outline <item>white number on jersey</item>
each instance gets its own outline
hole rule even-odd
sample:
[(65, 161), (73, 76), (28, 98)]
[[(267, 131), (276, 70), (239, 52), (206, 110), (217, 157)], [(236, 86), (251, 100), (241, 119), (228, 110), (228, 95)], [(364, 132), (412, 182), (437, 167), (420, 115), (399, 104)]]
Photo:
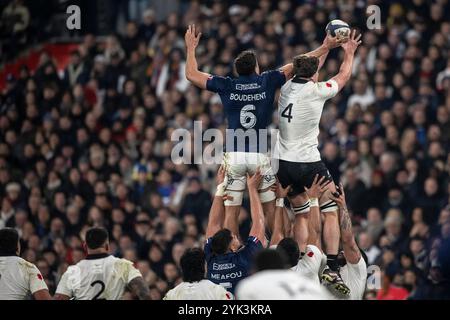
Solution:
[(240, 116), (240, 122), (243, 127), (247, 129), (249, 129), (255, 126), (256, 122), (256, 115), (252, 112), (250, 111), (254, 111), (257, 108), (253, 105), (248, 104), (250, 105), (246, 105), (241, 109)]

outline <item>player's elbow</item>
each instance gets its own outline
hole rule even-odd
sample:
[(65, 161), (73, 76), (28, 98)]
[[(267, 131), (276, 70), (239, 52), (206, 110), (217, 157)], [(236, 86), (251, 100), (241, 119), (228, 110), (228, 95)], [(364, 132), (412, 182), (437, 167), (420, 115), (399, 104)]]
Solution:
[(191, 82), (193, 81), (193, 72), (187, 68), (186, 67), (185, 73), (186, 79)]
[(355, 242), (353, 234), (345, 232), (341, 232), (341, 240), (343, 244), (350, 245), (354, 243)]

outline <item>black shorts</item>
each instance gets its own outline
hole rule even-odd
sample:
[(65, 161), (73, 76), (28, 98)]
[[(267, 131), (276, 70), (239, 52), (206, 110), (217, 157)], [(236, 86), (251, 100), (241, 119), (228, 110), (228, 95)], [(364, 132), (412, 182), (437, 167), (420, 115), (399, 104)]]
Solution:
[(307, 163), (292, 162), (283, 160), (279, 160), (279, 167), (277, 175), (279, 181), (283, 188), (290, 185), (292, 189), (288, 195), (291, 197), (305, 192), (304, 187), (308, 187), (309, 188), (312, 184), (316, 175), (319, 175), (319, 180), (321, 176), (325, 176), (328, 180), (333, 180), (328, 170), (325, 165), (322, 161)]

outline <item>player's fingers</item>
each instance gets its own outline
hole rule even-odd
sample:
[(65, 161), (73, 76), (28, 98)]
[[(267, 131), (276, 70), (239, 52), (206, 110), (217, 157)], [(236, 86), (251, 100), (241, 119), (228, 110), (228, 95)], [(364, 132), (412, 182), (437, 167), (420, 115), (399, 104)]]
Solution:
[(201, 39), (200, 38), (202, 34), (200, 31), (197, 36), (197, 39)]
[(326, 180), (326, 177), (324, 176), (322, 176), (318, 182), (319, 185), (322, 185), (325, 178)]
[(357, 45), (359, 45), (363, 42), (361, 40), (357, 42)]
[(313, 185), (317, 184), (318, 176), (318, 174), (316, 174), (313, 181)]
[(331, 182), (331, 180), (326, 180), (325, 182), (321, 184), (321, 189), (325, 190), (327, 187)]
[(359, 34), (358, 35), (355, 40), (358, 41), (361, 39), (362, 35), (361, 33)]

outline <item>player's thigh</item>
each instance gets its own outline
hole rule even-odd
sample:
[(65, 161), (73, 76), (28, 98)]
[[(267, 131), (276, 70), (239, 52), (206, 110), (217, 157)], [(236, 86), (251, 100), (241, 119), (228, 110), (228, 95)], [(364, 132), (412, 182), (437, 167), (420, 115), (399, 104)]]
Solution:
[(305, 192), (303, 183), (301, 182), (302, 164), (300, 163), (291, 162), (287, 161), (281, 160), (279, 162), (279, 168), (277, 174), (278, 180), (283, 188), (286, 188), (287, 186), (291, 186), (291, 190), (289, 191), (288, 196), (291, 202), (291, 198), (296, 198), (299, 194), (303, 194)]
[(234, 152), (224, 153), (223, 167), (224, 165), (226, 176), (226, 189), (236, 191), (244, 191), (246, 188), (246, 181), (247, 169), (245, 159), (242, 155), (242, 153)]
[(265, 212), (268, 210), (270, 211), (274, 211), (274, 201), (276, 197), (275, 193), (269, 188), (275, 184), (276, 180), (270, 161), (269, 157), (267, 155), (260, 153), (250, 153), (247, 157), (247, 169), (250, 174), (254, 174), (258, 168), (263, 176), (263, 178), (259, 187), (259, 196)]

